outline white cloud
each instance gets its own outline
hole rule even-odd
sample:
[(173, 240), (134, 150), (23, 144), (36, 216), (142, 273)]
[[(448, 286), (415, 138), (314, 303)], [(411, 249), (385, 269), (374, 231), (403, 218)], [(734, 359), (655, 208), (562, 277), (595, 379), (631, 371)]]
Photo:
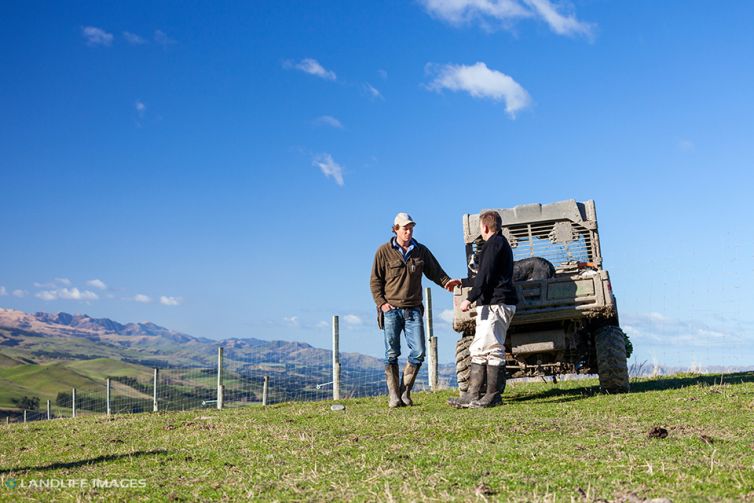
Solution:
[(746, 333), (751, 333), (751, 328), (743, 330), (731, 321), (718, 321), (716, 326), (712, 326), (703, 321), (689, 319), (685, 320), (675, 319), (656, 312), (635, 314), (630, 313), (621, 316), (621, 326), (628, 335), (635, 341), (643, 341), (646, 345), (659, 344), (665, 347), (681, 346), (686, 347), (707, 347), (725, 342), (731, 344), (743, 342)]
[(159, 30), (155, 30), (153, 38), (156, 44), (166, 47), (172, 45), (177, 42), (171, 38), (164, 32), (158, 29)]
[(316, 59), (310, 58), (305, 58), (299, 62), (295, 62), (288, 60), (283, 63), (283, 67), (287, 69), (296, 69), (308, 74), (332, 81), (336, 80), (336, 75), (333, 71), (325, 69)]
[(129, 44), (134, 45), (143, 45), (147, 43), (146, 39), (145, 39), (138, 35), (127, 31), (124, 31), (122, 34), (124, 38)]
[(4, 286), (0, 286), (0, 296), (6, 296), (9, 294)]
[(524, 19), (538, 19), (545, 22), (551, 30), (560, 35), (581, 35), (591, 38), (593, 34), (593, 25), (578, 20), (574, 14), (561, 12), (562, 4), (558, 8), (549, 0), (419, 0), (429, 14), (453, 25), (467, 24), (476, 22), (486, 29), (491, 29), (496, 25), (504, 29), (510, 29), (518, 21)]
[(171, 306), (177, 306), (181, 304), (182, 302), (182, 298), (180, 297), (162, 296), (160, 298), (160, 302), (162, 305)]
[(373, 99), (380, 99), (384, 100), (384, 98), (379, 90), (367, 82), (367, 83), (364, 84), (364, 89), (367, 94)]
[(35, 295), (36, 297), (46, 301), (55, 300), (66, 300), (87, 301), (96, 300), (100, 297), (94, 292), (87, 290), (82, 291), (75, 287), (73, 288), (64, 288), (53, 290), (46, 290), (39, 292)]
[(299, 327), (300, 325), (298, 316), (291, 316), (287, 317), (283, 317), (283, 321), (287, 324), (292, 327)]
[(559, 12), (553, 4), (548, 0), (524, 0), (550, 27), (554, 32), (560, 35), (582, 35), (591, 38), (593, 35), (593, 25), (579, 21), (574, 15), (565, 15)]
[(143, 117), (145, 113), (147, 108), (144, 102), (140, 100), (137, 100), (134, 105), (135, 109), (140, 117)]
[(33, 285), (36, 288), (56, 289), (60, 285), (67, 286), (71, 286), (71, 280), (67, 278), (56, 278), (52, 281), (44, 283), (38, 282), (34, 282)]
[(678, 150), (682, 152), (693, 152), (695, 149), (695, 144), (690, 140), (685, 138), (683, 139), (678, 140), (677, 145)]
[(341, 121), (335, 117), (328, 115), (323, 115), (316, 118), (313, 122), (317, 125), (329, 126), (334, 128), (341, 129), (343, 128)]
[(107, 286), (102, 280), (98, 279), (93, 279), (86, 282), (87, 285), (96, 288), (100, 290), (106, 290)]
[(114, 36), (102, 29), (91, 26), (82, 27), (82, 34), (86, 41), (87, 45), (92, 46), (109, 46), (113, 43)]
[(449, 324), (452, 324), (454, 316), (454, 311), (451, 309), (444, 309), (440, 314), (440, 319)]
[(340, 165), (335, 162), (330, 154), (326, 153), (322, 154), (319, 154), (313, 159), (312, 164), (320, 169), (323, 174), (327, 177), (332, 177), (339, 186), (344, 186), (343, 169)]
[(354, 314), (348, 314), (344, 316), (343, 315), (343, 319), (346, 324), (352, 326), (358, 326), (363, 324), (363, 320), (358, 316)]
[(144, 294), (137, 294), (132, 297), (129, 299), (136, 302), (145, 303), (149, 303), (153, 300), (150, 297)]
[(17, 290), (13, 290), (12, 295), (15, 297), (20, 298), (24, 297), (29, 293), (24, 290), (20, 289), (15, 289)]
[(382, 78), (383, 80), (387, 80), (389, 76), (387, 71), (383, 69), (379, 69), (377, 72), (381, 79)]
[(516, 113), (531, 105), (531, 99), (526, 90), (511, 77), (503, 73), (489, 68), (482, 61), (472, 65), (427, 65), (427, 72), (437, 74), (433, 81), (429, 84), (428, 89), (439, 92), (445, 89), (453, 91), (464, 91), (476, 98), (505, 102), (506, 111), (511, 118), (515, 118)]

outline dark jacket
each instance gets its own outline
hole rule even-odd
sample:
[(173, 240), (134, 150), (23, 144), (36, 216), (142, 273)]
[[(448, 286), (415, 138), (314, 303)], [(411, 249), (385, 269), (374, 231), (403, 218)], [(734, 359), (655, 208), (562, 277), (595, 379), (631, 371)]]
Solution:
[(512, 283), (513, 269), (513, 256), (511, 247), (505, 237), (499, 233), (492, 236), (485, 242), (482, 252), (481, 262), (472, 289), (467, 298), (471, 302), (475, 302), (479, 305), (492, 305), (499, 304), (516, 305), (518, 301), (517, 295)]
[(422, 303), (422, 286), (421, 282), (422, 274), (439, 285), (444, 286), (450, 279), (427, 247), (415, 241), (415, 247), (409, 255), (408, 260), (404, 260), (401, 252), (392, 247), (392, 240), (378, 248), (375, 256), (371, 273), (370, 286), (374, 301), (378, 308), (387, 302), (396, 307), (401, 308), (421, 307)]

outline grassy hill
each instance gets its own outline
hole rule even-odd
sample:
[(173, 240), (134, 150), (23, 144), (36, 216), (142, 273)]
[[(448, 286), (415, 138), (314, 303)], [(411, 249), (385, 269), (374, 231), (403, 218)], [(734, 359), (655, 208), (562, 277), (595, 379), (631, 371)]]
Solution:
[[(454, 410), (444, 404), (452, 391), (416, 394), (417, 407), (387, 410), (384, 398), (346, 400), (346, 411), (330, 411), (330, 402), (288, 403), (267, 407), (114, 416), (113, 420), (98, 416), (1, 426), (0, 459), (0, 497), (70, 501), (95, 499), (113, 501), (153, 500), (184, 501), (224, 499), (402, 501), (432, 500), (479, 501), (642, 501), (646, 499), (754, 501), (754, 372), (725, 376), (679, 376), (633, 381), (631, 394), (610, 396), (596, 393), (594, 380), (547, 383), (515, 383), (508, 387), (505, 406), (486, 410)], [(70, 488), (36, 489), (28, 486), (41, 479), (134, 480), (135, 488)], [(649, 435), (653, 428), (664, 428), (668, 436)]]
[[(0, 408), (16, 408), (12, 400), (23, 396), (40, 397), (42, 408), (46, 399), (54, 401), (59, 392), (69, 393), (74, 386), (82, 392), (93, 389), (103, 393), (105, 380), (109, 376), (129, 376), (144, 380), (149, 380), (152, 370), (142, 366), (126, 363), (119, 360), (101, 358), (99, 359), (76, 361), (60, 361), (38, 364), (29, 364), (4, 367), (0, 366)], [(120, 389), (116, 383), (113, 390)]]

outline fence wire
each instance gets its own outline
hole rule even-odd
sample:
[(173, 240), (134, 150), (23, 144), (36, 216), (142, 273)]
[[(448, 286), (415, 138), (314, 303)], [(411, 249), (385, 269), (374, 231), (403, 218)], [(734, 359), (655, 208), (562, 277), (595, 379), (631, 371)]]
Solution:
[[(304, 363), (291, 361), (290, 355), (285, 353), (261, 352), (252, 356), (227, 354), (223, 361), (221, 377), (218, 382), (218, 367), (170, 367), (157, 369), (156, 387), (154, 374), (145, 369), (132, 375), (110, 376), (109, 413), (114, 414), (133, 414), (155, 411), (173, 411), (217, 408), (218, 384), (223, 384), (223, 407), (230, 408), (251, 405), (272, 404), (296, 401), (315, 401), (332, 400), (334, 383), (332, 351), (322, 349)], [(340, 398), (345, 399), (386, 395), (385, 371), (383, 365), (373, 365), (365, 367), (340, 366)], [(107, 379), (99, 383), (92, 381), (75, 388), (75, 417), (108, 413), (108, 394)], [(74, 388), (58, 392), (50, 401), (49, 419), (74, 417)], [(27, 410), (25, 421), (48, 420), (47, 399), (40, 401), (37, 408)], [(427, 365), (422, 365), (413, 390), (419, 392), (430, 390)], [(0, 413), (0, 422), (20, 422), (24, 421), (23, 410)], [(444, 378), (441, 370), (439, 379), (441, 387), (453, 384), (451, 379)], [(401, 370), (406, 362), (400, 362)]]

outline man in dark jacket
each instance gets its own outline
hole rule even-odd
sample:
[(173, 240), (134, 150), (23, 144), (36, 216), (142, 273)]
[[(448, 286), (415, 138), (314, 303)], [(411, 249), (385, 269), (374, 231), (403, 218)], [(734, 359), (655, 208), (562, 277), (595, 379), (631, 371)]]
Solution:
[[(465, 312), (471, 308), (471, 304), (476, 302), (476, 325), (474, 338), (470, 346), (471, 368), (468, 393), (465, 398), (451, 400), (451, 406), (475, 408), (496, 406), (501, 402), (500, 388), (505, 378), (505, 351), (504, 346), (507, 330), (516, 311), (517, 296), (512, 283), (513, 269), (513, 255), (510, 245), (502, 233), (502, 222), (499, 212), (487, 211), (480, 215), (480, 230), (485, 243), (483, 248), (480, 266), (472, 288), (466, 300), (461, 303), (460, 309)], [(487, 382), (485, 395), (478, 399), (485, 376)]]
[[(397, 213), (392, 230), (395, 236), (377, 249), (371, 272), (370, 287), (378, 312), (379, 327), (383, 329), (385, 340), (385, 369), (389, 398), (388, 404), (390, 408), (413, 404), (410, 394), (426, 352), (423, 324), (422, 275), (450, 291), (461, 281), (449, 278), (428, 248), (413, 239), (414, 220), (406, 213)], [(401, 354), (400, 333), (404, 333), (410, 351), (400, 384), (398, 373), (398, 358)]]

